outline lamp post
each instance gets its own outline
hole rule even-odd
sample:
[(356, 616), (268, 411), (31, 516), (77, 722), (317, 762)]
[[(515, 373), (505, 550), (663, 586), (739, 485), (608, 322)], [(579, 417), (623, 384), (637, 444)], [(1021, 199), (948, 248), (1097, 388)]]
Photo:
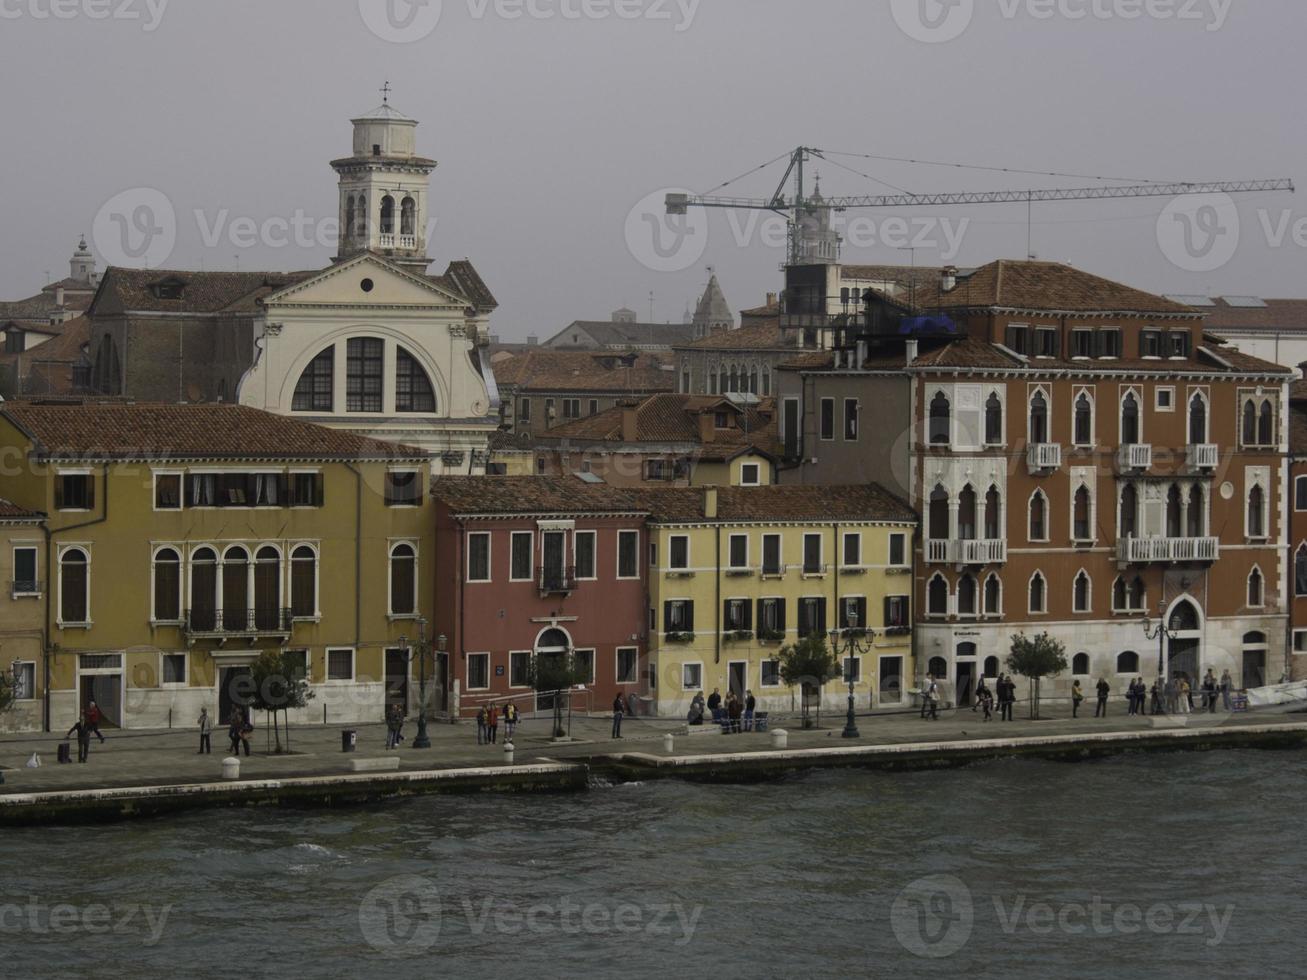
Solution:
[(854, 635), (858, 630), (857, 614), (851, 611), (846, 618), (849, 625), (843, 638), (839, 629), (830, 630), (832, 648), (842, 663), (847, 659), (848, 665), (846, 676), (849, 691), (846, 724), (841, 737), (848, 739), (861, 738), (856, 724), (854, 682), (852, 663), (853, 657), (868, 653), (874, 646), (875, 631), (865, 630), (861, 637)]
[[(431, 747), (427, 726), (427, 697), (426, 693), (428, 645), (426, 639), (427, 620), (423, 617), (418, 619), (419, 639), (407, 656), (410, 663), (415, 657), (419, 665), (419, 691), (420, 705), (418, 721), (418, 732), (412, 744), (413, 749), (426, 749)], [(447, 642), (446, 637), (442, 634), (437, 641), (438, 649), (443, 652)], [(401, 645), (407, 650), (409, 646), (408, 637), (405, 635), (400, 638)]]
[(1146, 640), (1158, 640), (1158, 687), (1159, 695), (1165, 706), (1165, 693), (1166, 685), (1169, 680), (1169, 665), (1166, 658), (1165, 645), (1167, 640), (1174, 640), (1178, 634), (1178, 622), (1174, 620), (1168, 625), (1163, 615), (1165, 606), (1164, 602), (1159, 605), (1159, 619), (1154, 627), (1146, 614), (1142, 624)]

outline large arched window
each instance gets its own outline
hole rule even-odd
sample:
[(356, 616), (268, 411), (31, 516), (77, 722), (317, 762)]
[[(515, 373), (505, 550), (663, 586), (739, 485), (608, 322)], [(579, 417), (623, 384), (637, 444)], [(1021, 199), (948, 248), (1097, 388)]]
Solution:
[(1081, 570), (1075, 578), (1073, 586), (1073, 610), (1077, 613), (1088, 613), (1091, 608), (1091, 580), (1086, 571)]
[(190, 610), (188, 615), (192, 629), (199, 632), (208, 632), (216, 629), (217, 621), (218, 566), (217, 554), (212, 548), (202, 547), (194, 552), (191, 559), (190, 582)]
[(991, 446), (1002, 445), (1004, 441), (1003, 436), (1003, 413), (1002, 402), (996, 392), (991, 392), (986, 404), (985, 415), (985, 444)]
[(986, 540), (999, 540), (1003, 538), (1002, 525), (1001, 497), (997, 487), (991, 485), (986, 495), (985, 504), (985, 516), (984, 527)]
[(1122, 675), (1129, 674), (1138, 674), (1140, 661), (1137, 653), (1133, 651), (1125, 651), (1118, 655), (1117, 662), (1117, 673)]
[(1088, 654), (1083, 652), (1075, 655), (1073, 659), (1072, 671), (1074, 676), (1088, 676), (1090, 673), (1090, 659)]
[(1202, 445), (1208, 443), (1208, 418), (1206, 401), (1201, 393), (1195, 393), (1190, 401), (1189, 412), (1189, 441), (1191, 445)]
[(1205, 514), (1205, 497), (1203, 489), (1200, 485), (1196, 484), (1190, 488), (1187, 512), (1187, 537), (1196, 538), (1205, 536), (1206, 527)]
[(999, 674), (1000, 666), (999, 658), (995, 656), (990, 656), (985, 659), (983, 668), (984, 676), (990, 678), (997, 678)]
[(951, 409), (949, 400), (943, 392), (938, 392), (931, 403), (929, 413), (929, 441), (931, 445), (948, 445), (951, 437)]
[(1049, 410), (1047, 398), (1042, 390), (1037, 390), (1030, 400), (1029, 419), (1029, 442), (1036, 445), (1045, 444), (1049, 441)]
[(405, 543), (393, 545), (390, 552), (390, 614), (400, 616), (413, 615), (416, 611), (416, 590), (417, 586), (416, 563), (416, 552), (412, 545)]
[(334, 346), (325, 349), (312, 360), (301, 375), (297, 383), (292, 402), (292, 412), (331, 412), (333, 408), (334, 382)]
[(1264, 604), (1264, 580), (1260, 568), (1255, 566), (1248, 577), (1247, 586), (1247, 606), (1260, 609)]
[(436, 402), (431, 381), (417, 360), (407, 351), (401, 347), (397, 349), (395, 404), (397, 412), (412, 413), (431, 413), (436, 411)]
[(345, 219), (346, 223), (345, 234), (345, 240), (350, 243), (355, 239), (356, 231), (355, 198), (352, 194), (346, 197), (345, 212)]
[(1134, 392), (1130, 390), (1122, 401), (1121, 418), (1121, 444), (1126, 446), (1139, 444), (1141, 439), (1140, 412), (1139, 402)]
[(1273, 403), (1269, 399), (1262, 402), (1260, 411), (1258, 429), (1258, 445), (1263, 446), (1272, 446), (1276, 444), (1274, 429), (1275, 416)]
[(1173, 484), (1169, 487), (1167, 498), (1166, 518), (1167, 526), (1167, 537), (1172, 538), (1178, 538), (1183, 535), (1182, 516), (1182, 508), (1183, 496), (1178, 485)]
[(1029, 598), (1028, 609), (1031, 614), (1043, 614), (1047, 612), (1047, 587), (1045, 579), (1041, 572), (1036, 572), (1031, 578), (1029, 585)]
[(948, 606), (949, 590), (947, 581), (937, 573), (931, 580), (928, 586), (928, 602), (927, 606), (928, 614), (932, 616), (945, 616), (948, 612)]
[(161, 548), (154, 555), (153, 610), (152, 618), (156, 622), (175, 622), (181, 619), (181, 593), (180, 556), (174, 548)]
[(1256, 404), (1252, 399), (1248, 399), (1244, 404), (1242, 416), (1242, 441), (1245, 446), (1255, 446), (1257, 442), (1257, 422), (1258, 418)]
[(950, 536), (949, 496), (947, 490), (941, 485), (937, 485), (931, 495), (929, 503), (929, 525), (928, 532), (930, 540), (948, 540)]
[(957, 592), (958, 616), (973, 617), (977, 615), (977, 608), (978, 590), (975, 578), (968, 573), (959, 580)]
[(395, 203), (393, 197), (389, 195), (384, 195), (381, 202), (380, 223), (380, 233), (384, 235), (393, 235), (395, 231)]
[(1089, 489), (1082, 484), (1075, 492), (1073, 500), (1073, 537), (1078, 542), (1093, 541), (1092, 514), (1092, 502)]
[(1001, 581), (996, 573), (991, 573), (986, 579), (984, 587), (984, 612), (986, 616), (1001, 616)]
[(948, 674), (948, 668), (947, 661), (942, 657), (933, 657), (929, 660), (928, 669), (929, 673), (933, 678), (940, 679), (946, 678)]
[(256, 628), (261, 631), (274, 631), (281, 628), (281, 556), (279, 551), (271, 546), (265, 546), (257, 550), (254, 573), (254, 612)]
[(1260, 485), (1254, 485), (1248, 493), (1247, 534), (1249, 538), (1257, 539), (1266, 537), (1265, 493)]
[(1307, 596), (1307, 542), (1297, 550), (1295, 557), (1295, 595), (1300, 597)]
[(417, 233), (416, 224), (416, 201), (410, 196), (406, 196), (403, 200), (401, 206), (401, 226), (400, 231), (401, 235), (411, 238), (416, 237)]
[(291, 561), (291, 603), (292, 617), (303, 619), (315, 618), (317, 611), (317, 555), (313, 548), (307, 545), (300, 545), (293, 551)]
[(69, 548), (61, 554), (59, 562), (60, 579), (59, 584), (59, 597), (60, 623), (66, 625), (80, 625), (89, 623), (89, 555), (81, 548)]
[(1029, 508), (1028, 537), (1031, 542), (1039, 542), (1048, 540), (1047, 506), (1047, 499), (1041, 490), (1036, 490), (1030, 499)]
[(1075, 401), (1074, 424), (1074, 443), (1078, 446), (1093, 446), (1093, 404), (1087, 392), (1081, 392)]
[(222, 617), (223, 629), (229, 633), (249, 630), (249, 554), (243, 547), (233, 546), (224, 553), (222, 564)]
[(1138, 521), (1138, 494), (1133, 484), (1126, 484), (1121, 491), (1120, 505), (1119, 536), (1123, 538), (1137, 537)]
[(966, 485), (959, 496), (958, 522), (959, 536), (962, 540), (975, 540), (977, 536), (977, 496), (972, 486)]

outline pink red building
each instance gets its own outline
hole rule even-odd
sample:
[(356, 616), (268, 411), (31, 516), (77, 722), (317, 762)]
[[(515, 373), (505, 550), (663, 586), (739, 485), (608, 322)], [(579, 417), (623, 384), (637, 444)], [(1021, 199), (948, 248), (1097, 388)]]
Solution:
[(627, 495), (609, 486), (585, 483), (575, 478), (442, 478), (432, 487), (436, 505), (436, 613), (431, 636), (445, 636), (448, 653), (447, 683), (451, 711), (467, 718), (488, 702), (502, 705), (511, 699), (524, 714), (553, 709), (548, 697), (538, 697), (527, 681), (532, 658), (571, 654), (589, 667), (589, 681), (572, 692), (572, 711), (608, 712), (616, 695), (639, 697), (647, 693), (647, 604), (643, 557), (647, 551), (646, 516)]

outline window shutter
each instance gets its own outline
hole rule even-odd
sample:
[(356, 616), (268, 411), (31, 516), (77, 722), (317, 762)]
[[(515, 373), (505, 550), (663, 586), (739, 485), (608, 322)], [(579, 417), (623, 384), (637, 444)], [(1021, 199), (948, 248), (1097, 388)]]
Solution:
[(288, 507), (290, 503), (289, 496), (289, 478), (287, 474), (283, 473), (277, 475), (277, 504), (281, 507)]
[(824, 635), (827, 631), (827, 601), (825, 597), (818, 599), (817, 608), (818, 621), (817, 624), (817, 632)]
[(56, 475), (54, 482), (54, 505), (56, 510), (62, 509), (64, 496), (63, 491), (63, 477)]
[(778, 630), (783, 632), (787, 629), (786, 614), (786, 599), (778, 599), (776, 603), (777, 611), (776, 618)]
[(320, 473), (314, 475), (314, 506), (319, 507), (324, 506), (324, 475)]
[(664, 615), (663, 632), (668, 633), (672, 632), (672, 603), (669, 601), (664, 603)]
[(886, 596), (883, 601), (883, 622), (885, 626), (890, 627), (896, 625), (893, 618), (892, 611), (892, 597)]
[(686, 632), (694, 632), (694, 604), (692, 600), (685, 603), (686, 609)]
[(95, 485), (96, 483), (94, 473), (86, 475), (86, 509), (91, 510), (95, 509)]
[(743, 628), (750, 631), (753, 627), (752, 608), (751, 604), (747, 602), (742, 603), (743, 610)]

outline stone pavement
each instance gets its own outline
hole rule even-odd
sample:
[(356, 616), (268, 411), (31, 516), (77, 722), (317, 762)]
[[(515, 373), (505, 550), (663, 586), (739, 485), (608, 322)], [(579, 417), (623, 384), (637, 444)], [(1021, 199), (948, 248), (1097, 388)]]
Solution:
[[(225, 729), (213, 733), (213, 755), (197, 755), (198, 735), (191, 731), (107, 731), (105, 745), (93, 739), (88, 764), (56, 765), (59, 734), (0, 734), (0, 765), (5, 781), (0, 794), (178, 784), (218, 781), (228, 745)], [(1127, 717), (1124, 702), (1117, 702), (1107, 719), (1092, 719), (1092, 709), (1073, 721), (1068, 707), (1045, 705), (1041, 722), (1021, 717), (1022, 705), (1014, 722), (984, 721), (969, 709), (942, 712), (939, 721), (922, 721), (915, 712), (858, 717), (861, 739), (854, 743), (841, 739), (844, 717), (823, 713), (819, 731), (801, 731), (796, 718), (772, 720), (772, 727), (788, 731), (790, 750), (848, 745), (876, 745), (1150, 731), (1149, 719)], [(724, 735), (709, 725), (688, 736), (683, 721), (626, 718), (621, 742), (610, 739), (611, 719), (575, 716), (570, 724), (574, 742), (556, 743), (549, 738), (549, 718), (529, 718), (519, 726), (514, 762), (518, 764), (544, 760), (578, 761), (619, 752), (663, 753), (663, 735), (675, 732), (675, 756), (768, 751), (773, 747), (768, 734)], [(249, 759), (242, 757), (241, 777), (251, 779), (344, 774), (351, 759), (386, 756), (384, 726), (359, 726), (356, 754), (348, 756), (341, 751), (341, 727), (294, 728), (289, 736), (294, 755), (269, 754), (261, 716)], [(430, 724), (431, 750), (411, 749), (417, 721), (411, 719), (403, 730), (407, 741), (396, 751), (404, 771), (506, 765), (502, 746), (477, 746), (475, 722)], [(1189, 728), (1301, 723), (1305, 716), (1264, 709), (1240, 715), (1195, 713), (1189, 716)], [(43, 768), (27, 769), (24, 765), (33, 752), (40, 752)]]

